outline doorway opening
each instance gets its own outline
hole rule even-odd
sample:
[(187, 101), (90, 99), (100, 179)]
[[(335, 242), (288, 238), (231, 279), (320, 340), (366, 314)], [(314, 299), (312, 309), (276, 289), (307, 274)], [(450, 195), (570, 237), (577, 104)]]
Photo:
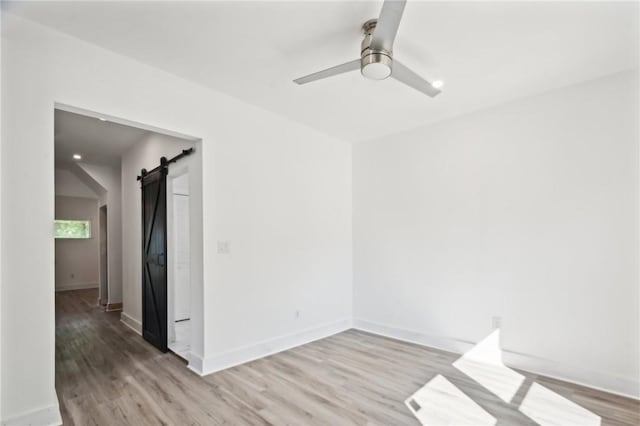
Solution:
[[(84, 312), (102, 326), (112, 322), (112, 329), (127, 333), (125, 326), (142, 336), (145, 322), (144, 276), (142, 265), (144, 261), (142, 216), (144, 211), (141, 184), (136, 178), (141, 169), (153, 169), (161, 158), (171, 158), (187, 151), (194, 154), (166, 168), (166, 185), (160, 191), (167, 202), (164, 214), (168, 222), (165, 226), (166, 257), (154, 260), (167, 264), (165, 290), (162, 344), (187, 361), (201, 359), (202, 336), (191, 334), (192, 324), (197, 324), (196, 329), (202, 330), (202, 274), (202, 178), (201, 139), (65, 105), (56, 104), (54, 111), (55, 121), (56, 214), (59, 208), (58, 197), (84, 197), (91, 201), (91, 215), (64, 215), (66, 219), (76, 220), (89, 231), (85, 240), (95, 246), (93, 251), (77, 249), (71, 257), (84, 254), (92, 259), (95, 275), (87, 286), (70, 289), (75, 290), (82, 288), (82, 292), (70, 291), (56, 298), (62, 310), (56, 312), (56, 327), (62, 327), (60, 336), (73, 337), (68, 334), (78, 330), (64, 314), (65, 306), (81, 306), (91, 300), (91, 307)], [(56, 273), (70, 274), (62, 266), (65, 257), (56, 255)], [(91, 321), (77, 317), (77, 321)]]
[(191, 258), (190, 253), (190, 214), (189, 171), (182, 168), (169, 174), (167, 184), (167, 210), (168, 238), (170, 250), (169, 255), (172, 260), (168, 265), (168, 347), (175, 353), (183, 357), (189, 352), (190, 346), (191, 323), (190, 296), (191, 292), (190, 269)]

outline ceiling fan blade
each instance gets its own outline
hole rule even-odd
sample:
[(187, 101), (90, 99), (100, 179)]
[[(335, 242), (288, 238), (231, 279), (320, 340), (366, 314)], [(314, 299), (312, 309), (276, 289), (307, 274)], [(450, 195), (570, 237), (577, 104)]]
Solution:
[(304, 84), (318, 80), (334, 76), (340, 74), (360, 69), (361, 64), (360, 59), (358, 59), (342, 64), (317, 72), (308, 75), (294, 80), (293, 81), (298, 84)]
[(391, 77), (431, 97), (437, 96), (441, 91), (433, 86), (430, 82), (424, 79), (403, 64), (394, 59), (393, 61)]
[(392, 52), (393, 45), (403, 13), (406, 4), (406, 0), (385, 0), (383, 4), (381, 12), (374, 30), (370, 46), (371, 50), (383, 50), (388, 52)]

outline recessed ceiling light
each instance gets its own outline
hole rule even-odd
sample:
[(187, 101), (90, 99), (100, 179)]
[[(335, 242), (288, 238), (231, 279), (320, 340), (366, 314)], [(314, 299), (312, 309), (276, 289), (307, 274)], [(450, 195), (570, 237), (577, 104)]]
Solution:
[(73, 159), (77, 160), (81, 160), (82, 158), (82, 156), (78, 154), (73, 154)]
[(436, 88), (437, 89), (441, 88), (443, 85), (443, 81), (439, 80), (436, 80), (431, 83), (432, 87)]
[(100, 121), (107, 121), (107, 119), (102, 117), (98, 117)]

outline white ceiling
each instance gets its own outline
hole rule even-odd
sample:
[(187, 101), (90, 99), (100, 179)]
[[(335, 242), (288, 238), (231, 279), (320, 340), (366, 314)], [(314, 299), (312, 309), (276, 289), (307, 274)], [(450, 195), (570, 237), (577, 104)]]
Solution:
[(149, 132), (136, 128), (60, 110), (55, 110), (55, 159), (57, 164), (62, 164), (74, 161), (71, 157), (75, 154), (81, 154), (83, 162), (119, 167), (122, 154)]
[(431, 99), (393, 80), (377, 82), (364, 79), (357, 72), (302, 86), (295, 85), (291, 79), (359, 57), (361, 23), (378, 15), (381, 2), (116, 2), (30, 2), (3, 4), (5, 9), (77, 37), (276, 112), (332, 135), (350, 141), (364, 140), (383, 134), (391, 134), (499, 103), (636, 67), (639, 57), (639, 2), (420, 2), (409, 0), (395, 45), (395, 57), (428, 78), (444, 80), (445, 84), (442, 95)]

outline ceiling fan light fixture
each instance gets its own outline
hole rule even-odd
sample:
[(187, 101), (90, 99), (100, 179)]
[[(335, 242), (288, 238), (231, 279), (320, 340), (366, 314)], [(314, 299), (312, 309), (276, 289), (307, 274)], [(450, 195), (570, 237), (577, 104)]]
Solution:
[(361, 58), (361, 73), (364, 77), (375, 80), (383, 80), (389, 77), (392, 72), (392, 58), (385, 53), (377, 52), (373, 52)]
[(382, 80), (388, 78), (391, 74), (391, 68), (389, 65), (382, 63), (370, 63), (372, 64), (367, 64), (362, 67), (361, 70), (362, 75), (369, 79), (376, 80)]

